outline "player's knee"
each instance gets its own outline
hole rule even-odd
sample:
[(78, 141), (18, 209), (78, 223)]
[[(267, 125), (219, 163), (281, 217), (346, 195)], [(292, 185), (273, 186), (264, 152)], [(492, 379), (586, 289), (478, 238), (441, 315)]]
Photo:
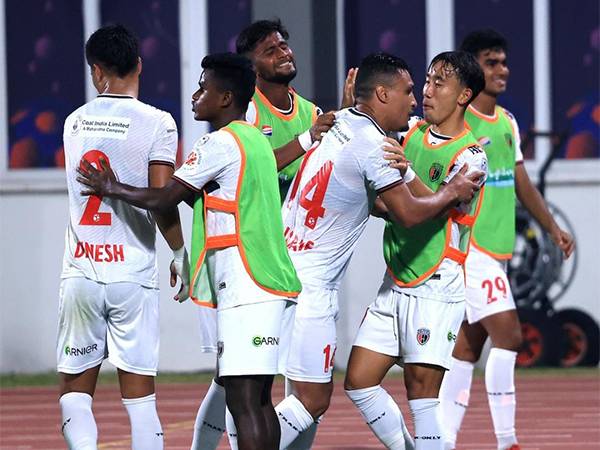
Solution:
[(452, 356), (458, 360), (467, 362), (475, 364), (479, 359), (481, 355), (481, 351), (478, 352), (471, 348), (467, 347), (460, 347), (456, 346), (454, 350)]
[(299, 398), (307, 410), (315, 420), (317, 419), (327, 411), (330, 405), (331, 395), (324, 395), (316, 396), (307, 396)]
[(503, 346), (499, 348), (503, 348), (511, 351), (518, 352), (521, 348), (523, 341), (521, 329), (520, 327), (515, 327), (511, 332), (506, 334), (506, 339)]

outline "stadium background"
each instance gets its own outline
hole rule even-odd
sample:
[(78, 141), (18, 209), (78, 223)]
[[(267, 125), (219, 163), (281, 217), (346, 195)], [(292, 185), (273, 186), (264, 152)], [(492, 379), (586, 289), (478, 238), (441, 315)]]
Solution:
[[(575, 4), (561, 0), (298, 0), (294, 1), (270, 0), (0, 0), (0, 279), (0, 373), (28, 373), (54, 370), (58, 288), (68, 211), (61, 140), (63, 120), (70, 111), (95, 96), (82, 51), (87, 35), (103, 24), (117, 21), (133, 29), (140, 39), (144, 67), (139, 99), (171, 112), (179, 125), (182, 158), (196, 139), (208, 130), (205, 124), (193, 122), (189, 101), (199, 78), (201, 58), (208, 53), (233, 49), (236, 33), (254, 19), (280, 17), (289, 30), (299, 72), (294, 87), (325, 110), (336, 107), (347, 67), (357, 65), (363, 55), (381, 49), (404, 57), (412, 67), (417, 90), (422, 86), (426, 64), (438, 52), (454, 48), (469, 30), (493, 26), (508, 37), (511, 74), (508, 92), (500, 102), (516, 115), (524, 135), (530, 128), (570, 133), (548, 175), (547, 197), (569, 217), (577, 238), (579, 263), (572, 283), (556, 308), (577, 307), (600, 320), (599, 285), (600, 165), (598, 79), (600, 43), (599, 8), (596, 0), (581, 0)], [(349, 347), (365, 307), (373, 300), (384, 269), (380, 241), (382, 221), (371, 220), (366, 235), (362, 238), (341, 289), (341, 316), (338, 327), (340, 341), (336, 361), (344, 367)], [(166, 275), (170, 255), (160, 236), (158, 241), (162, 291), (160, 370), (165, 371), (211, 370), (215, 357), (201, 354), (197, 348), (196, 305), (173, 303)], [(552, 145), (548, 139), (539, 138), (525, 149), (528, 171), (535, 178)], [(180, 208), (188, 237), (191, 219), (187, 207)]]

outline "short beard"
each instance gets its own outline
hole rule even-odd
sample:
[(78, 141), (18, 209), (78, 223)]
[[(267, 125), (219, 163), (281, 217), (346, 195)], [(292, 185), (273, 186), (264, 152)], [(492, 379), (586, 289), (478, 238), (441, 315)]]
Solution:
[(276, 74), (268, 78), (264, 77), (262, 78), (266, 81), (277, 84), (288, 85), (295, 78), (297, 74), (297, 70), (295, 68), (293, 71), (287, 74)]

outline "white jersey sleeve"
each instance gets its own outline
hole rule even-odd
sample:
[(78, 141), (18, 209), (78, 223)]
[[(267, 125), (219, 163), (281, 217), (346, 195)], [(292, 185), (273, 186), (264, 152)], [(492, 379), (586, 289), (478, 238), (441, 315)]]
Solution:
[(235, 141), (231, 139), (223, 132), (216, 131), (205, 135), (196, 142), (185, 163), (175, 172), (174, 177), (182, 182), (193, 190), (200, 191), (209, 182), (218, 178), (225, 168), (230, 165), (233, 161), (239, 159), (239, 151), (235, 145)]
[(515, 163), (523, 162), (524, 158), (521, 148), (521, 143), (520, 130), (516, 119), (512, 113), (504, 108), (504, 111), (509, 119), (513, 129), (514, 140), (516, 152), (515, 150)]
[[(448, 183), (460, 170), (465, 164), (469, 165), (465, 176), (480, 170), (484, 175), (479, 180), (479, 185), (483, 187), (488, 175), (488, 163), (485, 151), (478, 145), (474, 145), (467, 148), (463, 149), (461, 153), (457, 156), (456, 160), (449, 173), (443, 183)], [(457, 210), (467, 213), (470, 207), (470, 204), (461, 203), (457, 206)]]
[(363, 161), (362, 160), (363, 166), (362, 168), (364, 177), (373, 191), (381, 191), (391, 187), (396, 184), (402, 182), (402, 176), (399, 170), (391, 168), (388, 161), (383, 158), (384, 153), (383, 148), (383, 140), (382, 145), (376, 146), (369, 151)]
[[(172, 116), (167, 113), (162, 113), (159, 119), (156, 134), (149, 155), (149, 163), (155, 162), (164, 163), (175, 166), (175, 161), (178, 137), (177, 128), (176, 124)], [(174, 148), (176, 152), (172, 152)]]
[(245, 117), (246, 122), (248, 122), (256, 126), (257, 112), (256, 106), (253, 100), (251, 100), (248, 105), (248, 106)]

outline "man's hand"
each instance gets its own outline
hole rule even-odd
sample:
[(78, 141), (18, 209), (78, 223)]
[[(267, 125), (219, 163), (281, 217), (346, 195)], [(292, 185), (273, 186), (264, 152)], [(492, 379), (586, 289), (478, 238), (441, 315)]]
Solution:
[(384, 154), (384, 159), (390, 161), (388, 166), (399, 170), (403, 176), (405, 175), (410, 163), (405, 157), (404, 150), (400, 143), (394, 139), (389, 137), (384, 137), (385, 142), (383, 146)]
[(473, 172), (468, 175), (465, 175), (468, 169), (468, 165), (464, 164), (461, 168), (443, 188), (446, 189), (452, 189), (456, 195), (459, 203), (469, 203), (473, 198), (475, 194), (480, 188), (479, 182), (481, 177), (485, 176), (485, 173), (478, 171)]
[(321, 140), (324, 134), (333, 126), (335, 119), (335, 111), (329, 111), (318, 116), (315, 122), (309, 131), (313, 143)]
[(181, 249), (173, 251), (173, 259), (170, 265), (170, 270), (171, 274), (170, 279), (170, 283), (171, 287), (175, 287), (177, 283), (177, 278), (181, 278), (181, 286), (178, 292), (174, 297), (175, 300), (181, 303), (189, 298), (189, 289), (190, 269), (187, 251), (185, 247), (181, 247)]
[(566, 231), (559, 228), (550, 235), (553, 241), (562, 251), (566, 260), (567, 260), (575, 249), (575, 243), (572, 235)]
[(77, 170), (79, 174), (76, 180), (90, 188), (81, 191), (81, 195), (90, 195), (109, 196), (112, 192), (112, 190), (117, 182), (116, 177), (105, 158), (100, 157), (99, 161), (101, 168), (101, 170), (96, 169), (90, 162), (82, 159)]
[(350, 68), (349, 70), (344, 84), (342, 101), (341, 108), (346, 108), (354, 106), (355, 102), (354, 89), (356, 77), (358, 72), (358, 68)]

